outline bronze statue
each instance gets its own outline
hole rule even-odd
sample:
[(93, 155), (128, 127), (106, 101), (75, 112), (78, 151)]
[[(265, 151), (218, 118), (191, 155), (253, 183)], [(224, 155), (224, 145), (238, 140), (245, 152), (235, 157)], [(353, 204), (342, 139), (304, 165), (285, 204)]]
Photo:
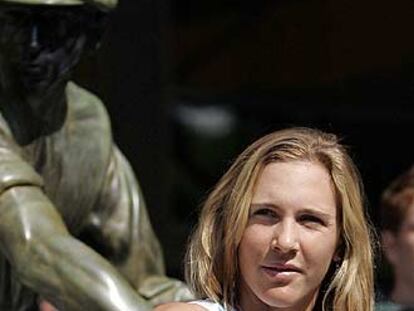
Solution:
[(48, 301), (60, 310), (150, 310), (153, 305), (161, 302), (188, 298), (189, 292), (183, 283), (166, 277), (160, 247), (151, 227), (142, 195), (131, 168), (112, 140), (110, 123), (103, 105), (97, 97), (69, 81), (71, 71), (78, 61), (83, 50), (92, 49), (98, 44), (108, 12), (116, 6), (116, 0), (0, 0), (0, 310), (36, 310), (39, 301)]

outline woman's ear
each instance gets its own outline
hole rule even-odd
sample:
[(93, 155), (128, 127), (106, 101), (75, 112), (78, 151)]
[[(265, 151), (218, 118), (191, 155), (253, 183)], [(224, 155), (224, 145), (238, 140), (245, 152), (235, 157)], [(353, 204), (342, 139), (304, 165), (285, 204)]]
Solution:
[(396, 237), (394, 233), (388, 230), (385, 230), (381, 232), (381, 239), (382, 249), (384, 254), (388, 261), (392, 264), (394, 264), (396, 259), (396, 247), (397, 249), (396, 241)]
[(337, 250), (334, 255), (332, 260), (334, 261), (332, 262), (339, 263), (341, 261), (342, 257), (338, 255), (340, 254), (339, 253)]
[(339, 239), (338, 245), (336, 249), (332, 260), (334, 261), (332, 262), (338, 263), (343, 259), (344, 255), (344, 244), (341, 237), (341, 239)]

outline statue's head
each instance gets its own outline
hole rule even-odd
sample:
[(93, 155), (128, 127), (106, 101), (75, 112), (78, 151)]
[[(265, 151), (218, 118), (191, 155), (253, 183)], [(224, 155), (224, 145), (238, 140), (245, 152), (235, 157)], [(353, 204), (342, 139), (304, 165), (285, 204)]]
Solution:
[(10, 88), (25, 92), (31, 95), (41, 94), (47, 92), (55, 86), (66, 84), (71, 71), (78, 61), (82, 52), (86, 48), (93, 48), (98, 45), (106, 18), (106, 13), (115, 8), (118, 0), (0, 0), (0, 87), (5, 88)]

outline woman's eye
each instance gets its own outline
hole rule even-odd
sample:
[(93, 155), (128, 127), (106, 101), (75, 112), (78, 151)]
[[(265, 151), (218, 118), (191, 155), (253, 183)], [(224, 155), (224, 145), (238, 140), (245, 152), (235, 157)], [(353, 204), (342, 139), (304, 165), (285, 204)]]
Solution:
[(277, 217), (277, 216), (276, 212), (270, 209), (260, 209), (256, 210), (253, 214), (259, 216), (273, 217)]
[(302, 215), (299, 220), (304, 223), (306, 224), (325, 225), (325, 222), (320, 218), (316, 216), (312, 215)]

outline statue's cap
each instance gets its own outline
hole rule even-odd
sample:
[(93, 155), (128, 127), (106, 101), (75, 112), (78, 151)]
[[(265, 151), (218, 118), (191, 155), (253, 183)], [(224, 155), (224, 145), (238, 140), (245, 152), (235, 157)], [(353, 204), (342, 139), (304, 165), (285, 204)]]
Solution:
[(67, 6), (86, 5), (90, 5), (102, 10), (106, 11), (114, 9), (116, 7), (118, 0), (0, 0), (0, 3), (12, 3), (24, 5), (29, 5), (60, 6)]

